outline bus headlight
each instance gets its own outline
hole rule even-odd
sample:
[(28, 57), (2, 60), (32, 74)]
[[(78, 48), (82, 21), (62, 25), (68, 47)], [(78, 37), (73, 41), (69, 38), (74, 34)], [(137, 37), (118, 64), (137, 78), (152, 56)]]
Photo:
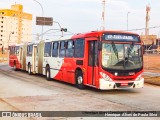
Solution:
[(142, 74), (140, 74), (136, 79), (136, 81), (140, 81), (142, 78)]
[(109, 76), (102, 72), (100, 72), (101, 77), (105, 80), (108, 81), (112, 81), (112, 80)]

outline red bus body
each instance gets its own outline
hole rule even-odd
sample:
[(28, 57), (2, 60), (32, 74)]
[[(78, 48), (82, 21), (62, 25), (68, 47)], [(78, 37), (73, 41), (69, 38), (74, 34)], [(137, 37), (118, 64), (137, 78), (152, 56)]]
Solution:
[(21, 66), (19, 58), (18, 60), (19, 52), (18, 54), (19, 49), (19, 45), (15, 46), (10, 46), (9, 60), (9, 65), (12, 67), (19, 69), (21, 69)]
[(91, 32), (83, 34), (79, 34), (56, 40), (42, 41), (36, 44), (31, 44), (19, 49), (19, 53), (17, 56), (11, 54), (9, 63), (11, 67), (16, 66), (16, 68), (26, 70), (29, 74), (36, 73), (45, 75), (48, 80), (51, 78), (62, 81), (77, 85), (77, 87), (81, 89), (85, 86), (90, 86), (95, 88), (104, 90), (111, 89), (142, 88), (144, 84), (144, 79), (142, 75), (143, 69), (142, 43), (139, 37), (139, 35), (132, 33), (117, 31), (94, 31), (96, 32)]
[(16, 70), (17, 69), (26, 70), (26, 64), (25, 66), (26, 62), (26, 44), (22, 44), (24, 45), (14, 45), (9, 47), (10, 52), (9, 53), (9, 65), (15, 69)]

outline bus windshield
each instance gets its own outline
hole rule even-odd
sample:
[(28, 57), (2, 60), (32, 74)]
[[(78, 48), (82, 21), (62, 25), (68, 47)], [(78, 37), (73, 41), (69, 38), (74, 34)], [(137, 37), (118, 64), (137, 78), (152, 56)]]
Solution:
[(143, 64), (142, 63), (142, 54), (141, 45), (135, 44), (134, 43), (128, 44), (115, 44), (114, 42), (110, 43), (103, 42), (102, 45), (102, 65), (104, 68), (118, 70), (132, 70), (136, 69), (141, 68)]

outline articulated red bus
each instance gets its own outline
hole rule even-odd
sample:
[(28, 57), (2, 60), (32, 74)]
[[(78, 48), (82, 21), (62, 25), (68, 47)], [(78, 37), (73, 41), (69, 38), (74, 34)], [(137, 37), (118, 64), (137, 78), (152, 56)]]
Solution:
[(15, 70), (19, 69), (26, 70), (26, 64), (25, 66), (26, 62), (26, 52), (25, 47), (28, 45), (24, 44), (19, 45), (21, 44), (16, 44), (18, 45), (9, 46), (9, 51), (10, 49), (9, 56), (9, 65), (15, 69), (13, 70)]
[[(10, 49), (10, 65), (16, 69), (20, 69), (28, 71), (28, 74), (36, 74), (36, 73), (45, 75), (47, 80), (50, 80), (50, 78), (74, 84), (80, 89), (82, 89), (86, 86), (90, 86), (95, 88), (104, 90), (109, 89), (139, 88), (142, 88), (144, 84), (144, 79), (142, 75), (143, 69), (143, 57), (142, 42), (139, 35), (133, 33), (118, 31), (95, 31), (87, 33), (74, 35), (73, 36), (63, 37), (57, 40), (53, 40), (41, 41), (38, 43), (32, 43), (26, 44), (19, 46), (15, 46), (18, 52), (18, 54), (14, 49)], [(9, 47), (12, 48), (13, 46)]]

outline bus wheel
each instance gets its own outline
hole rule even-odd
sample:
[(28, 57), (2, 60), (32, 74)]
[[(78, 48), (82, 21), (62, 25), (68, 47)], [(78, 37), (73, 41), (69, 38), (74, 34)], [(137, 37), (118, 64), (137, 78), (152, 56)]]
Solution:
[(31, 71), (31, 67), (29, 63), (28, 68), (28, 74), (31, 75), (32, 74)]
[(86, 88), (85, 87), (83, 83), (83, 76), (82, 72), (78, 71), (76, 75), (76, 84), (77, 88), (82, 89)]
[(14, 71), (16, 71), (17, 70), (16, 65), (16, 64), (15, 62), (13, 67)]
[(46, 80), (50, 81), (51, 80), (50, 75), (50, 68), (48, 66), (46, 69)]

